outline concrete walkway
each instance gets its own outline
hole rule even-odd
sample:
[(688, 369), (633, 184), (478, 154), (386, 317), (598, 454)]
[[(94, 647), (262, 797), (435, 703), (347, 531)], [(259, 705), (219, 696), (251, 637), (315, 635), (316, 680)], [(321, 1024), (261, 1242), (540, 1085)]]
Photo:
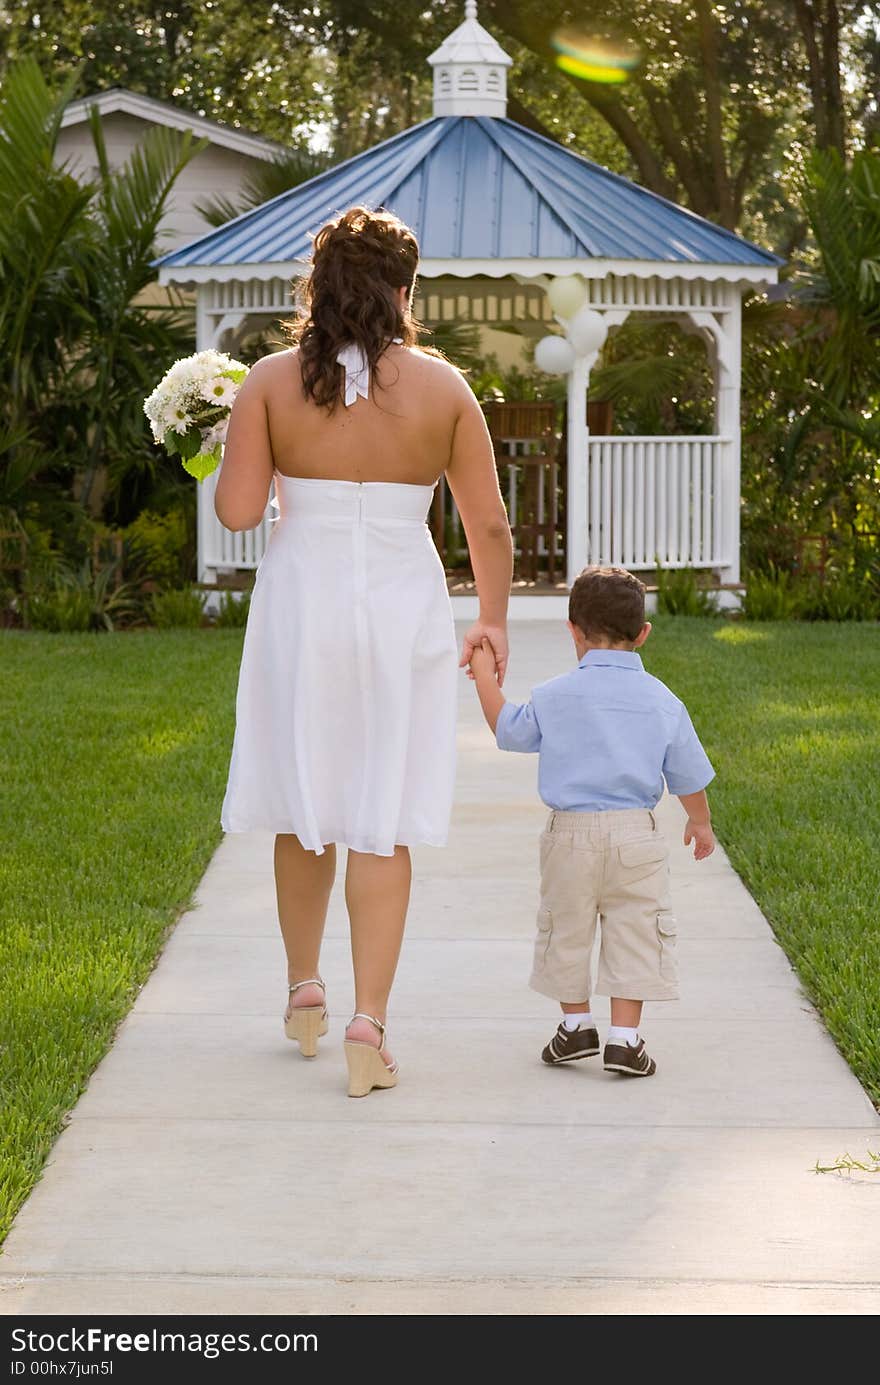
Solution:
[[(681, 849), (678, 803), (662, 806), (673, 852), (683, 999), (648, 1009), (645, 1028), (660, 1071), (649, 1083), (611, 1078), (595, 1060), (563, 1071), (544, 1068), (538, 1056), (556, 1021), (552, 1005), (526, 989), (536, 897), (536, 838), (544, 815), (534, 793), (535, 760), (497, 753), (463, 681), (458, 806), (449, 850), (418, 852), (411, 923), (394, 999), (390, 1036), (403, 1068), (399, 1089), (356, 1102), (346, 1098), (341, 1036), (353, 1000), (342, 897), (334, 899), (324, 962), (333, 1021), (316, 1062), (307, 1063), (281, 1035), (285, 967), (275, 922), (268, 839), (227, 838), (118, 1038), (77, 1108), (0, 1258), (0, 1306), (5, 1313), (115, 1313), (870, 1314), (880, 1310), (880, 1183), (811, 1172), (815, 1163), (880, 1147), (878, 1118), (805, 999), (766, 922), (720, 852), (698, 867)], [(569, 663), (564, 628), (515, 625), (511, 696)]]

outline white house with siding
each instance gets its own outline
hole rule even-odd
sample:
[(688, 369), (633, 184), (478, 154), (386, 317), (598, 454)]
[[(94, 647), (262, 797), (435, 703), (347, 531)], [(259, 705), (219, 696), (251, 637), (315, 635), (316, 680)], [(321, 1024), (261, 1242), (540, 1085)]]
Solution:
[(150, 130), (157, 125), (183, 131), (190, 130), (196, 138), (208, 140), (207, 146), (195, 156), (181, 174), (172, 193), (162, 226), (160, 244), (166, 254), (205, 234), (210, 226), (196, 209), (197, 205), (218, 196), (237, 201), (244, 183), (257, 164), (271, 161), (284, 151), (282, 145), (192, 113), (181, 107), (122, 88), (114, 88), (70, 102), (64, 114), (56, 154), (58, 163), (68, 163), (72, 173), (85, 178), (93, 176), (97, 164), (88, 118), (89, 109), (94, 106), (100, 114), (110, 166), (121, 166)]

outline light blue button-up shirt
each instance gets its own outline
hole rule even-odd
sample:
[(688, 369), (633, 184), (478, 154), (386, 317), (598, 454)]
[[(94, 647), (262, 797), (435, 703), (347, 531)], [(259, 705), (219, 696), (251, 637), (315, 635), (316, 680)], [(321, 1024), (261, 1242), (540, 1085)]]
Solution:
[(684, 705), (662, 682), (645, 671), (639, 654), (633, 651), (590, 649), (575, 669), (534, 688), (530, 702), (522, 705), (506, 703), (497, 719), (496, 740), (502, 750), (539, 753), (539, 793), (546, 805), (558, 811), (595, 811), (654, 807), (662, 795), (664, 779), (671, 794), (690, 794), (706, 787), (715, 774)]

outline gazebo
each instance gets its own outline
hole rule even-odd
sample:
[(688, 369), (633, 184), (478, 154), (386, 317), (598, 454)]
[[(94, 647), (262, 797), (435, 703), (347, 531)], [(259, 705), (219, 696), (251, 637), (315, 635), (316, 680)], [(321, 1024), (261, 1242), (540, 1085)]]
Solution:
[[(675, 436), (590, 435), (587, 424), (587, 393), (596, 350), (576, 352), (567, 373), (566, 540), (568, 582), (588, 562), (619, 563), (633, 570), (689, 566), (712, 570), (724, 585), (739, 582), (741, 303), (743, 294), (777, 282), (778, 257), (513, 122), (505, 116), (508, 56), (477, 20), (475, 0), (467, 0), (465, 19), (433, 55), (433, 116), (161, 258), (160, 281), (196, 290), (196, 347), (234, 350), (239, 339), (261, 323), (290, 314), (290, 281), (305, 273), (311, 234), (329, 217), (355, 202), (392, 210), (414, 227), (422, 247), (416, 309), (425, 320), (503, 324), (533, 336), (553, 331), (557, 322), (546, 293), (555, 278), (578, 276), (588, 306), (612, 329), (634, 313), (674, 320), (704, 339), (714, 375), (715, 420), (710, 435)], [(269, 531), (267, 521), (250, 533), (230, 534), (215, 520), (211, 478), (199, 490), (199, 579), (213, 581), (218, 572), (254, 568), (261, 558)], [(557, 603), (521, 596), (521, 614), (546, 613)]]

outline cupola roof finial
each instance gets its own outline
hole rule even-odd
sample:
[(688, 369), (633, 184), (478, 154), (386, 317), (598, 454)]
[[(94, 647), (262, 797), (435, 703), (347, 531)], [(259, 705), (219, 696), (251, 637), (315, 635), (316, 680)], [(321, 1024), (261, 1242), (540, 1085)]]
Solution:
[(506, 89), (507, 69), (513, 62), (492, 35), (478, 23), (476, 0), (465, 0), (465, 19), (428, 59), (434, 74), (433, 112), (435, 116), (506, 116)]

